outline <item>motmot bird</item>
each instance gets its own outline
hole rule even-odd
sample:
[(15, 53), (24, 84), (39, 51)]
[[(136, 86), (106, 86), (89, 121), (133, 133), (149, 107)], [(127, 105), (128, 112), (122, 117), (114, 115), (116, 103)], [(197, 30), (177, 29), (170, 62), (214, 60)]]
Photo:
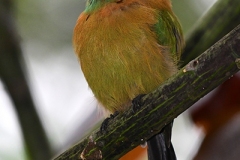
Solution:
[[(170, 0), (88, 0), (85, 10), (80, 15), (76, 23), (74, 30), (73, 41), (73, 45), (80, 62), (81, 68), (88, 84), (99, 103), (106, 109), (111, 112), (123, 112), (128, 108), (135, 97), (141, 94), (146, 94), (152, 91), (177, 71), (177, 67), (184, 44), (182, 32), (180, 24), (173, 12)], [(153, 159), (155, 153), (166, 152), (165, 157), (168, 158), (168, 150), (174, 150), (170, 144), (171, 130), (171, 124), (160, 132), (161, 137), (157, 136), (148, 142), (148, 148), (152, 148), (149, 152), (149, 159)], [(163, 145), (162, 149), (158, 150), (156, 148)]]

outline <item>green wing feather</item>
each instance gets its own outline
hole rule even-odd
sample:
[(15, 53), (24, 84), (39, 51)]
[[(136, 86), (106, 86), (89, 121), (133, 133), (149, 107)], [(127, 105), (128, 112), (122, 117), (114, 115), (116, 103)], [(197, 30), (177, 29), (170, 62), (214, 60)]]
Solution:
[(166, 11), (160, 11), (159, 15), (158, 22), (154, 27), (157, 35), (158, 41), (160, 45), (170, 47), (170, 51), (172, 55), (172, 57), (175, 63), (178, 63), (180, 59), (180, 56), (182, 52), (184, 46), (184, 42), (183, 37), (181, 26), (177, 18), (172, 12)]

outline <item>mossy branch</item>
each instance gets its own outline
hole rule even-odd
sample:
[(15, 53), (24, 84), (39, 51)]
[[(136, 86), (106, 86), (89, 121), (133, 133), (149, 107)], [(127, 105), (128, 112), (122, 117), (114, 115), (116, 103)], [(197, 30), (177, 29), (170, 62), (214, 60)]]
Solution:
[(134, 113), (131, 108), (127, 111), (110, 120), (109, 125), (105, 133), (101, 133), (98, 129), (89, 136), (56, 158), (54, 160), (62, 160), (69, 159), (67, 160), (85, 159), (118, 159), (132, 149), (144, 142), (157, 133), (167, 124), (187, 109), (198, 100), (216, 87), (221, 84), (239, 70), (240, 52), (240, 24), (232, 31), (205, 52), (195, 59), (190, 62), (177, 73), (160, 86), (160, 87), (142, 98), (142, 107)]

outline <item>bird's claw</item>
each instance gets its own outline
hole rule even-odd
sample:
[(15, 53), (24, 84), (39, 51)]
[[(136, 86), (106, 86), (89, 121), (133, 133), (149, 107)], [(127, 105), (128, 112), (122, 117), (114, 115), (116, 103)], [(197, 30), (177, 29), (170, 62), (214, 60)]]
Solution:
[(120, 112), (116, 111), (112, 114), (110, 114), (110, 116), (105, 119), (104, 120), (101, 125), (100, 129), (101, 133), (105, 133), (109, 122), (110, 120), (115, 118), (119, 113)]
[(143, 104), (141, 100), (142, 100), (142, 96), (143, 97), (147, 94), (141, 94), (139, 95), (132, 100), (132, 104), (134, 106), (132, 108), (133, 112), (136, 112)]

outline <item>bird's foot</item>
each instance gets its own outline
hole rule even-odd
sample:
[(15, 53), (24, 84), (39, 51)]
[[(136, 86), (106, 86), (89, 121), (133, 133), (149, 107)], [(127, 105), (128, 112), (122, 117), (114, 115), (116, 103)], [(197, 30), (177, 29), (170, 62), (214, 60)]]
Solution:
[(101, 133), (105, 133), (109, 122), (110, 120), (115, 118), (119, 113), (120, 112), (116, 111), (112, 114), (110, 114), (110, 116), (105, 119), (102, 123), (100, 129)]
[(132, 108), (133, 112), (135, 112), (143, 105), (142, 101), (142, 97), (143, 97), (147, 94), (141, 94), (139, 95), (132, 100), (132, 103), (133, 107)]

